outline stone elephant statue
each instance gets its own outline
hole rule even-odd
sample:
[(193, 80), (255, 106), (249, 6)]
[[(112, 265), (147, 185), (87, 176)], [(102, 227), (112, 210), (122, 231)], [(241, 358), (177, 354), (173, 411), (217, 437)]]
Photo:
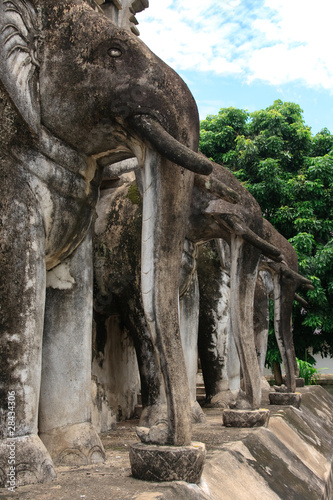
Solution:
[[(101, 196), (97, 206), (98, 217), (95, 223), (94, 248), (94, 315), (96, 326), (96, 351), (93, 369), (99, 381), (105, 380), (108, 373), (122, 371), (120, 366), (115, 367), (116, 361), (111, 361), (108, 352), (111, 339), (118, 339), (118, 333), (111, 320), (115, 315), (120, 318), (120, 323), (124, 329), (124, 336), (129, 335), (134, 345), (139, 369), (143, 410), (140, 421), (140, 427), (152, 427), (157, 421), (161, 424), (158, 429), (165, 431), (151, 438), (156, 442), (165, 439), (165, 432), (167, 428), (166, 396), (156, 348), (152, 339), (145, 317), (140, 288), (141, 248), (142, 200), (141, 177), (136, 161), (128, 160), (111, 166), (104, 173)], [(192, 255), (194, 247), (185, 239), (179, 282), (180, 331), (190, 393), (192, 421), (197, 422), (205, 417), (196, 400), (197, 345), (198, 297), (195, 280), (191, 278), (195, 272), (195, 260)], [(115, 409), (123, 400), (120, 395), (113, 395), (110, 382), (106, 379), (105, 386)], [(130, 168), (136, 169), (137, 181), (133, 173), (123, 173)], [(131, 371), (127, 376), (128, 383), (132, 376)], [(114, 394), (119, 389), (114, 386)], [(132, 370), (138, 369), (132, 364)]]
[[(220, 239), (200, 247), (198, 262), (198, 274), (200, 286), (200, 310), (198, 346), (206, 392), (206, 404), (216, 407), (245, 407), (247, 403), (242, 394), (238, 394), (241, 386), (239, 362), (237, 352), (234, 345), (230, 314), (230, 263), (229, 246)], [(295, 392), (295, 378), (298, 373), (294, 348), (291, 317), (293, 300), (305, 302), (295, 292), (298, 286), (310, 286), (297, 272), (297, 257), (295, 251), (281, 235), (280, 248), (284, 245), (290, 267), (275, 263), (262, 256), (259, 262), (258, 273), (254, 295), (253, 325), (254, 341), (261, 380), (261, 391), (272, 391), (264, 377), (264, 372), (269, 326), (269, 297), (274, 302), (274, 327), (278, 344), (286, 371), (286, 384), (289, 392)]]
[[(286, 372), (286, 385), (290, 391), (295, 392), (297, 370), (291, 325), (292, 304), (298, 287), (311, 287), (311, 282), (298, 274), (298, 266), (297, 255), (291, 244), (263, 217), (259, 206), (253, 197), (230, 172), (222, 171), (220, 165), (213, 164), (213, 172), (208, 183), (198, 175), (196, 176), (189, 221), (186, 231), (186, 237), (196, 244), (213, 239), (222, 239), (228, 243), (230, 250), (230, 306), (231, 328), (240, 362), (245, 393), (252, 408), (259, 408), (261, 400), (261, 372), (259, 364), (254, 327), (255, 295), (259, 269), (266, 269), (272, 274), (274, 282), (275, 330)], [(224, 187), (231, 188), (238, 198), (237, 203), (231, 203), (214, 191), (214, 183), (222, 181)]]
[[(259, 407), (261, 399), (262, 359), (265, 353), (261, 352), (259, 361), (258, 337), (254, 322), (261, 304), (255, 294), (258, 288), (258, 270), (265, 267), (275, 274), (275, 292), (276, 330), (280, 348), (286, 365), (288, 389), (294, 391), (295, 378), (294, 351), (292, 339), (290, 309), (297, 286), (310, 283), (297, 273), (297, 257), (293, 248), (262, 216), (259, 208), (254, 199), (230, 173), (226, 173), (220, 165), (213, 165), (213, 173), (208, 182), (199, 175), (195, 176), (190, 214), (186, 229), (186, 236), (179, 282), (179, 296), (192, 295), (184, 308), (184, 298), (180, 301), (182, 342), (187, 361), (187, 370), (190, 389), (194, 377), (194, 394), (197, 362), (196, 348), (192, 349), (191, 344), (196, 344), (198, 327), (195, 317), (198, 307), (195, 279), (197, 248), (204, 242), (218, 238), (227, 242), (225, 246), (230, 247), (232, 239), (238, 237), (241, 244), (248, 243), (246, 256), (236, 264), (243, 274), (243, 282), (237, 282), (237, 271), (234, 271), (234, 295), (241, 294), (243, 288), (248, 291), (247, 302), (233, 303), (243, 320), (235, 333), (239, 358), (243, 354), (242, 372), (250, 371), (252, 377), (245, 389), (247, 400), (241, 402), (242, 406)], [(105, 248), (111, 249), (108, 260), (102, 273), (98, 270), (99, 290), (104, 289), (104, 294), (109, 286), (119, 295), (123, 319), (134, 340), (139, 364), (144, 410), (140, 423), (147, 429), (139, 429), (140, 439), (159, 443), (164, 442), (166, 421), (164, 409), (163, 385), (153, 343), (144, 322), (142, 304), (136, 286), (126, 280), (125, 275), (132, 274), (132, 282), (138, 282), (134, 277), (136, 267), (140, 265), (136, 239), (129, 240), (126, 233), (115, 246), (117, 239), (112, 234), (112, 220), (128, 219), (131, 212), (126, 206), (131, 206), (129, 194), (119, 191), (126, 201), (114, 201), (119, 209), (114, 210), (105, 218), (105, 206), (112, 206), (108, 202), (98, 209), (104, 216), (99, 218), (97, 243)], [(211, 373), (205, 377), (206, 387), (211, 386), (209, 396), (215, 396), (221, 376), (221, 366), (214, 366), (214, 354), (209, 348), (209, 332), (205, 331), (200, 340), (200, 356), (205, 376), (208, 366)], [(127, 254), (131, 254), (129, 274), (128, 265), (123, 267), (123, 277), (119, 276), (120, 263), (118, 255), (125, 249)], [(226, 313), (235, 329), (238, 325), (234, 310), (229, 310), (230, 305), (226, 303)], [(239, 362), (233, 369), (235, 379), (233, 390), (239, 389)], [(255, 260), (251, 275), (246, 272), (247, 259), (251, 258), (251, 251)], [(292, 286), (285, 290), (281, 288), (285, 275), (293, 278)], [(135, 209), (135, 217), (130, 220), (133, 227), (142, 216), (140, 210)], [(232, 253), (223, 257), (232, 267)], [(210, 269), (210, 280), (214, 280), (214, 270)], [(191, 331), (190, 335), (184, 334), (189, 324)], [(134, 161), (129, 168), (139, 169)], [(112, 272), (113, 260), (116, 264), (116, 270)], [(192, 317), (194, 322), (181, 320)], [(219, 325), (214, 324), (213, 329), (215, 333)], [(138, 185), (143, 184), (138, 175)], [(202, 328), (210, 329), (206, 324)], [(191, 401), (196, 401), (192, 394)], [(109, 277), (107, 268), (111, 270)]]
[[(189, 444), (191, 437), (190, 405), (179, 331), (178, 306), (178, 278), (186, 226), (189, 213), (194, 173), (209, 174), (212, 167), (207, 159), (197, 154), (199, 123), (196, 105), (186, 85), (176, 73), (159, 59), (135, 35), (117, 27), (106, 17), (93, 0), (0, 0), (0, 128), (1, 210), (0, 236), (1, 406), (0, 474), (2, 483), (7, 481), (8, 444), (15, 446), (17, 484), (46, 480), (54, 475), (54, 463), (85, 463), (104, 460), (104, 452), (100, 441), (90, 422), (90, 386), (92, 299), (91, 227), (104, 166), (135, 156), (142, 171), (144, 195), (143, 206), (142, 270), (143, 300), (147, 322), (158, 350), (167, 393), (169, 426), (166, 440), (170, 444)], [(9, 396), (15, 399), (15, 426), (7, 426), (7, 417), (13, 408)]]

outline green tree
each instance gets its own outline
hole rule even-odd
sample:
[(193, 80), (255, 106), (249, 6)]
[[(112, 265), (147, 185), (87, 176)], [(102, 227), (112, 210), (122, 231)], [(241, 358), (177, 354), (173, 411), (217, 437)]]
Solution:
[(278, 100), (266, 109), (250, 113), (246, 111), (233, 108), (220, 109), (217, 116), (211, 115), (201, 122), (200, 150), (207, 156), (229, 168), (257, 200), (261, 207), (264, 215), (280, 233), (290, 240), (298, 255), (300, 273), (312, 280), (315, 289), (301, 294), (308, 302), (309, 307), (305, 309), (295, 302), (293, 323), (296, 353), (299, 359), (304, 359), (307, 350), (313, 347), (313, 352), (333, 356), (333, 141), (333, 135), (325, 128), (313, 136), (309, 127), (305, 125), (300, 105)]

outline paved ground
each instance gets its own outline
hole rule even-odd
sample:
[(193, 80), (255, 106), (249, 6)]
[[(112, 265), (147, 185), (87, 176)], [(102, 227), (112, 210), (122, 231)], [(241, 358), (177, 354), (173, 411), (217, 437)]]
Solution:
[[(78, 499), (95, 500), (157, 500), (169, 485), (168, 483), (148, 483), (134, 479), (131, 475), (128, 449), (131, 443), (138, 440), (134, 429), (138, 424), (138, 419), (133, 419), (119, 424), (117, 429), (101, 436), (108, 457), (104, 464), (96, 466), (70, 467), (57, 467), (58, 478), (49, 483), (19, 487), (13, 495), (5, 490), (0, 490), (0, 498), (32, 500), (74, 500)], [(208, 455), (224, 442), (240, 438), (240, 433), (248, 433), (250, 430), (228, 429), (222, 427), (221, 409), (209, 409), (205, 410), (207, 417), (207, 423), (194, 425), (193, 440), (205, 442), (207, 449)]]
[[(138, 440), (134, 429), (138, 424), (138, 420), (135, 419), (119, 423), (117, 429), (101, 436), (106, 451), (107, 459), (104, 464), (92, 466), (74, 467), (57, 467), (58, 478), (49, 483), (25, 486), (17, 489), (14, 494), (0, 489), (0, 499), (41, 500), (74, 500), (78, 499), (95, 500), (158, 500), (170, 487), (170, 483), (148, 483), (134, 479), (131, 475), (129, 456), (129, 445)], [(200, 441), (205, 443), (208, 457), (212, 455), (214, 451), (220, 448), (223, 443), (240, 439), (252, 430), (245, 429), (228, 429), (222, 426), (222, 409), (204, 409), (207, 419), (207, 424), (194, 424), (193, 433), (193, 441)], [(279, 407), (270, 406), (271, 414), (279, 411)], [(268, 401), (264, 401), (262, 406), (267, 408)]]

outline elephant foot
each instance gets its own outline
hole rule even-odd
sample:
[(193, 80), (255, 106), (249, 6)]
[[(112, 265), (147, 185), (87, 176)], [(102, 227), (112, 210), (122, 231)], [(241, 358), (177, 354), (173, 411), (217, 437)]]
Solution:
[(0, 486), (14, 492), (17, 486), (45, 482), (56, 478), (56, 474), (53, 463), (48, 451), (40, 439), (37, 435), (29, 435), (13, 438), (4, 439), (0, 441)]
[(213, 407), (226, 409), (230, 408), (231, 409), (251, 409), (251, 406), (244, 392), (240, 389), (241, 390), (229, 391), (231, 390), (222, 391), (215, 395), (211, 400), (209, 404), (210, 407)]
[[(169, 435), (168, 419), (167, 412), (167, 406), (164, 402), (163, 404), (157, 404), (145, 407), (142, 412), (139, 425), (136, 429), (137, 434), (141, 441), (142, 442), (148, 444), (158, 444), (160, 445), (167, 444)], [(191, 417), (192, 423), (202, 423), (206, 422), (206, 418), (202, 409), (197, 401), (196, 401), (191, 404)]]
[(68, 425), (64, 427), (53, 429), (47, 432), (41, 433), (41, 438), (53, 459), (56, 464), (61, 465), (85, 465), (93, 463), (100, 463), (105, 461), (105, 451), (98, 435), (91, 423), (86, 422), (77, 424)]
[(201, 407), (197, 401), (196, 401), (191, 404), (191, 411), (192, 423), (205, 423), (206, 421), (206, 417)]
[[(167, 413), (167, 406), (164, 402), (163, 404), (157, 404), (145, 407), (142, 412), (139, 423), (139, 427), (143, 427), (150, 428), (154, 426), (159, 422), (167, 422), (168, 418)], [(191, 415), (192, 423), (202, 423), (206, 422), (206, 418), (202, 409), (197, 401), (193, 401), (191, 405)]]
[(142, 443), (149, 444), (163, 445), (167, 444), (169, 435), (169, 431), (168, 424), (166, 420), (160, 420), (150, 427), (151, 428), (141, 426), (136, 428), (136, 432), (138, 436)]
[(167, 421), (167, 407), (166, 403), (156, 403), (156, 404), (145, 407), (142, 412), (139, 423), (139, 427), (146, 427), (150, 428), (158, 422)]
[[(282, 384), (281, 386), (275, 385), (273, 385), (273, 388), (275, 392), (283, 393), (287, 393), (290, 392), (287, 387), (286, 385)], [(269, 391), (272, 392), (272, 391), (273, 390)]]

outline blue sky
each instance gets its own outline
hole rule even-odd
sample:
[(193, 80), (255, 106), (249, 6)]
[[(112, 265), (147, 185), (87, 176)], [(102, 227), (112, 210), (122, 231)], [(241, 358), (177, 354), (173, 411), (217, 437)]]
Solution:
[(178, 72), (186, 82), (195, 98), (199, 109), (200, 119), (204, 119), (209, 114), (217, 114), (220, 108), (232, 106), (253, 111), (267, 107), (277, 99), (295, 102), (301, 106), (305, 122), (316, 133), (326, 126), (333, 134), (333, 35), (332, 22), (333, 4), (331, 0), (214, 0), (149, 0), (150, 7), (137, 16), (142, 39), (154, 52)]

